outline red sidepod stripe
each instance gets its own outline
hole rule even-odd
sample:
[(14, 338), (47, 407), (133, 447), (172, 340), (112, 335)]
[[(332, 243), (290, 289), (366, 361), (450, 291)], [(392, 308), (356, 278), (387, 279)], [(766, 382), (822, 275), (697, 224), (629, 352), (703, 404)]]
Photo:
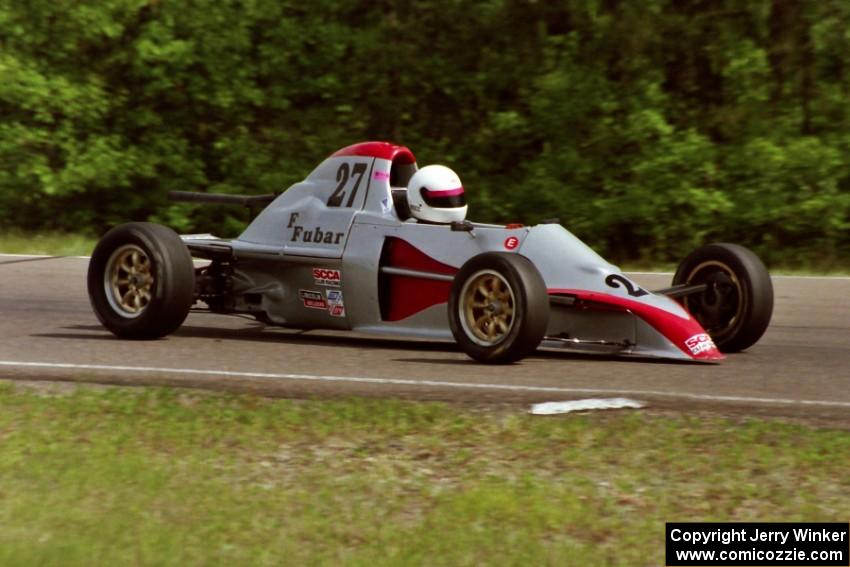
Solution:
[(709, 348), (695, 347), (698, 352), (694, 354), (685, 341), (693, 342), (695, 338), (708, 335), (698, 322), (689, 315), (687, 320), (659, 308), (634, 300), (604, 293), (572, 289), (549, 289), (548, 294), (553, 295), (571, 295), (585, 301), (597, 303), (605, 307), (611, 307), (631, 311), (640, 317), (663, 335), (687, 355), (695, 360), (722, 360), (726, 357), (713, 345)]
[[(448, 302), (452, 283), (448, 282), (398, 275), (387, 275), (389, 282), (387, 292), (389, 296), (389, 306), (386, 317), (387, 321), (398, 321), (406, 318), (434, 305)], [(389, 266), (442, 274), (453, 275), (457, 272), (457, 268), (439, 262), (404, 240), (396, 238), (387, 238), (385, 262)]]
[(353, 156), (372, 157), (394, 161), (401, 164), (413, 164), (417, 161), (409, 148), (386, 142), (373, 141), (354, 144), (341, 149), (334, 153), (331, 157)]

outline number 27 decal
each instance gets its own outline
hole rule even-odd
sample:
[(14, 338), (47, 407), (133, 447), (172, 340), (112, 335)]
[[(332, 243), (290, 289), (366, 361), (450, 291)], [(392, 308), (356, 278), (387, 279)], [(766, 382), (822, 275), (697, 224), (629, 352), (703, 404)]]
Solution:
[(356, 177), (355, 182), (345, 207), (352, 207), (355, 197), (367, 168), (367, 163), (355, 163), (352, 169), (348, 163), (342, 163), (336, 173), (337, 187), (326, 203), (328, 207), (340, 207), (345, 196), (345, 188), (351, 176)]

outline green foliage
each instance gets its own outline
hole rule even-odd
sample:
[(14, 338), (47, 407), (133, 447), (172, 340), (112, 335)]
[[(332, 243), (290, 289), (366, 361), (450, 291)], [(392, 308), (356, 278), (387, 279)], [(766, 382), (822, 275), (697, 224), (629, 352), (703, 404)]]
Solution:
[(422, 163), (445, 163), (458, 170), (467, 186), (475, 220), (532, 222), (552, 216), (614, 260), (673, 260), (707, 240), (731, 240), (753, 247), (770, 261), (850, 262), (850, 72), (845, 54), (850, 52), (850, 4), (841, 0), (771, 0), (710, 2), (573, 0), (559, 3), (516, 0), (318, 1), (310, 3), (270, 0), (168, 2), (113, 0), (90, 3), (8, 0), (0, 8), (0, 226), (99, 233), (119, 221), (153, 219), (183, 230), (236, 235), (247, 220), (241, 211), (168, 203), (167, 190), (263, 193), (285, 189), (337, 148), (364, 139), (388, 139), (411, 146)]

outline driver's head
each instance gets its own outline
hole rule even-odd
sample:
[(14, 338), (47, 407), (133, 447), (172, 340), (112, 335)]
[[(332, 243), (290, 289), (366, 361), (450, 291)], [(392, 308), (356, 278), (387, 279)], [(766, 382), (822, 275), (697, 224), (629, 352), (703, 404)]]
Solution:
[(435, 223), (448, 223), (465, 220), (467, 209), (463, 187), (457, 175), (450, 168), (440, 165), (429, 165), (418, 170), (411, 178), (408, 184), (407, 198), (412, 216), (418, 220)]

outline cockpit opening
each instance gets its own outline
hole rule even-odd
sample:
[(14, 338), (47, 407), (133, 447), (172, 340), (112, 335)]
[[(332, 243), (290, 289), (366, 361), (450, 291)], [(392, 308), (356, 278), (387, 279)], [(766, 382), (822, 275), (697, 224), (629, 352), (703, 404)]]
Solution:
[(395, 210), (400, 220), (404, 221), (410, 218), (411, 215), (407, 199), (407, 186), (411, 178), (417, 172), (417, 166), (412, 154), (409, 152), (399, 152), (393, 159), (390, 171), (390, 186)]

